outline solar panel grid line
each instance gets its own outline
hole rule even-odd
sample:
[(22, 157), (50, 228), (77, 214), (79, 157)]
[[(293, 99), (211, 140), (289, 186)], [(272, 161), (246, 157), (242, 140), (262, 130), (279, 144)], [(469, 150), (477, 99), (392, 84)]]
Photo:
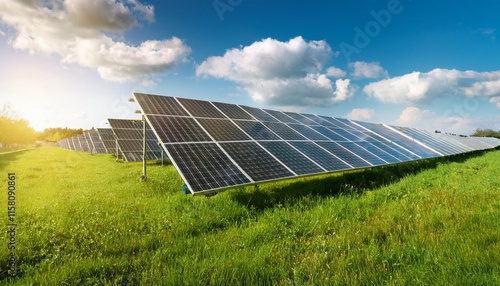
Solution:
[(261, 144), (259, 143), (261, 142), (256, 141), (257, 145), (259, 146), (273, 158), (278, 162), (286, 169), (290, 172), (295, 176), (299, 175), (298, 174), (288, 166), (281, 160), (278, 158), (271, 152)]
[[(193, 133), (193, 137), (170, 140), (166, 137), (160, 143), (169, 156), (174, 156), (172, 161), (193, 194), (218, 191), (233, 187), (299, 177), (342, 170), (365, 168), (439, 156), (478, 148), (468, 140), (436, 136), (423, 131), (399, 130), (383, 125), (365, 125), (351, 120), (290, 112), (284, 112), (213, 102), (169, 97), (164, 100), (182, 111), (176, 111), (180, 116), (174, 116), (164, 107), (161, 115), (146, 114), (145, 110), (157, 110), (140, 99), (139, 104), (156, 137), (166, 130), (160, 130), (166, 126), (153, 121), (159, 119), (154, 116), (165, 118), (178, 118), (182, 116), (199, 130)], [(174, 126), (183, 132), (191, 132), (180, 125)], [(154, 100), (161, 103), (162, 99), (157, 96)], [(175, 132), (167, 131), (172, 136), (177, 136)]]
[(284, 123), (266, 122), (262, 122), (262, 123), (281, 139), (284, 140), (307, 140), (307, 138), (303, 136), (288, 125)]
[(233, 159), (239, 167), (240, 167), (251, 177), (253, 182), (264, 181), (296, 176), (296, 173), (290, 172), (289, 168), (284, 166), (284, 164), (273, 156), (261, 146), (255, 142), (249, 142), (227, 143), (223, 142), (219, 144), (227, 153), (229, 157)]
[[(450, 141), (454, 142), (456, 144), (462, 148), (467, 150), (468, 152), (476, 150), (476, 148), (474, 148), (470, 145), (470, 141), (466, 139), (464, 140), (466, 141), (461, 141), (458, 136), (441, 136), (441, 134), (435, 134), (435, 136), (443, 140)], [(453, 138), (456, 137), (458, 138)]]
[(73, 136), (72, 139), (72, 143), (74, 147), (73, 151), (80, 151), (81, 149), (80, 143), (78, 138), (77, 136)]
[[(401, 161), (406, 161), (413, 160), (421, 158), (421, 157), (407, 149), (395, 143), (381, 135), (371, 130), (366, 127), (359, 124), (357, 122), (351, 121), (353, 125), (357, 126), (361, 132), (366, 132), (365, 134), (374, 141), (369, 142), (383, 150), (389, 149), (392, 150), (390, 154), (397, 155)], [(408, 154), (415, 156), (416, 157), (409, 157)], [(395, 146), (390, 146), (390, 145), (385, 143), (390, 143)], [(402, 152), (408, 153), (406, 155)], [(400, 150), (395, 149), (399, 148)], [(392, 153), (393, 152), (397, 154)]]
[[(323, 146), (319, 143), (315, 142), (310, 142), (312, 143), (316, 146), (318, 147), (332, 156), (348, 166), (353, 169), (357, 168), (353, 165), (352, 166), (352, 162), (349, 162), (340, 156), (340, 154), (335, 152), (332, 152)], [(333, 143), (337, 143), (335, 142), (330, 142)]]
[(259, 144), (269, 152), (270, 152), (274, 155), (294, 172), (297, 176), (304, 175), (318, 174), (323, 173), (328, 171), (296, 148), (288, 142), (284, 141), (267, 141), (265, 142), (259, 142)]
[[(376, 135), (371, 138), (377, 139), (374, 137), (377, 136), (381, 138), (387, 142), (389, 142), (394, 145), (403, 150), (415, 156), (420, 159), (423, 157), (417, 154), (398, 144), (383, 136), (383, 135), (376, 132), (367, 128), (367, 127), (360, 125), (358, 122), (352, 121), (352, 123), (358, 126), (363, 130), (363, 129), (370, 133)], [(384, 144), (384, 142), (381, 142), (381, 143), (398, 152), (403, 155), (409, 159), (413, 160), (413, 158), (411, 158), (397, 150), (393, 148), (387, 144)]]
[(279, 122), (284, 123), (301, 123), (283, 112), (274, 110), (264, 109), (260, 109), (264, 112), (270, 115), (278, 120)]
[[(320, 115), (317, 116), (319, 117), (324, 120), (324, 121), (328, 123), (327, 125), (328, 125), (333, 125), (333, 127), (338, 128), (342, 127), (338, 125), (339, 123), (334, 121), (333, 118), (333, 117), (326, 116)], [(323, 125), (325, 126), (326, 126), (326, 125)], [(328, 126), (326, 127), (330, 127)]]
[(268, 113), (262, 110), (262, 109), (240, 105), (240, 107), (250, 114), (253, 117), (258, 121), (265, 122), (282, 122)]
[(489, 143), (484, 141), (477, 137), (470, 137), (471, 141), (475, 144), (481, 145), (483, 149), (488, 149), (497, 147), (496, 145), (491, 142)]
[(462, 144), (457, 141), (442, 137), (436, 135), (435, 133), (433, 134), (427, 131), (422, 130), (418, 129), (414, 129), (417, 130), (415, 131), (423, 135), (431, 136), (431, 137), (435, 138), (436, 141), (440, 142), (446, 146), (448, 146), (451, 151), (456, 152), (455, 154), (471, 151), (472, 150), (468, 147)]
[[(364, 148), (355, 142), (338, 142), (337, 144), (341, 145), (344, 148), (348, 151), (362, 159), (368, 162), (373, 166), (374, 166), (386, 164), (390, 163), (388, 162), (376, 155)], [(350, 146), (355, 148), (348, 148), (345, 146)], [(356, 149), (358, 150), (353, 150)]]
[[(240, 171), (242, 173), (246, 176), (246, 178), (252, 182), (253, 182), (253, 180), (249, 174), (240, 166), (236, 163), (236, 162), (227, 152), (224, 148), (221, 147), (220, 143), (217, 142), (212, 136), (204, 127), (195, 117), (195, 121), (199, 126), (208, 136), (222, 151)], [(190, 113), (190, 111), (185, 108), (180, 101), (179, 103), (185, 110), (190, 116), (194, 116)]]
[[(256, 143), (262, 148), (272, 157), (292, 173), (296, 176), (297, 174), (282, 162), (275, 156), (266, 149), (260, 144), (256, 141), (254, 139), (255, 143)], [(215, 143), (219, 146), (220, 146), (217, 141), (223, 141), (226, 143), (230, 142), (231, 141), (221, 140), (217, 140), (216, 138), (212, 137), (211, 133), (209, 132), (205, 129), (205, 133), (206, 131), (208, 135), (211, 136)], [(224, 150), (223, 150), (226, 154), (236, 165), (237, 166), (239, 166), (229, 154)], [(244, 171), (243, 167), (241, 170), (244, 174), (248, 176), (248, 174)], [(237, 125), (233, 123), (235, 127), (239, 128)], [(250, 139), (252, 138), (248, 136), (248, 134), (245, 135), (249, 137), (247, 138)], [(237, 142), (245, 142), (243, 141), (234, 141)], [(243, 133), (244, 131), (240, 129)], [(228, 119), (229, 121), (231, 120), (229, 119)], [(204, 126), (201, 127), (204, 128)], [(251, 179), (251, 177), (248, 178)]]
[(432, 148), (440, 152), (445, 155), (451, 155), (456, 154), (459, 152), (448, 144), (445, 143), (428, 134), (423, 133), (414, 128), (403, 127), (399, 127), (395, 126), (394, 128), (399, 130), (404, 133), (416, 140), (428, 146), (432, 146)]
[[(414, 156), (410, 157), (413, 153), (406, 153), (404, 149), (400, 148), (399, 150), (395, 148), (398, 148), (398, 146), (394, 144), (391, 144), (395, 146), (393, 146), (388, 145), (384, 142), (374, 139), (369, 141), (367, 142), (369, 142), (373, 145), (383, 150), (402, 161), (408, 161), (420, 159), (421, 157), (418, 156), (413, 154)], [(369, 138), (374, 138), (370, 136)], [(390, 145), (390, 142), (386, 142), (389, 143)]]
[(342, 159), (347, 162), (354, 168), (366, 167), (370, 167), (374, 166), (373, 164), (364, 158), (353, 152), (340, 144), (350, 143), (352, 142), (332, 142), (329, 145), (328, 142), (314, 142), (324, 148), (328, 151), (335, 154)]
[(380, 148), (370, 142), (366, 141), (362, 142), (357, 142), (357, 146), (358, 145), (376, 156), (388, 163), (394, 163), (403, 162), (400, 159)]
[(334, 117), (325, 117), (327, 116), (323, 117), (332, 124), (336, 126), (338, 128), (340, 128), (344, 130), (349, 130), (353, 129), (353, 128)]
[(332, 124), (328, 121), (327, 121), (319, 116), (311, 114), (307, 114), (301, 113), (301, 115), (308, 118), (317, 123), (316, 127), (317, 126), (329, 126), (333, 127), (336, 126)]
[(485, 149), (491, 148), (495, 148), (496, 146), (494, 144), (490, 144), (481, 140), (480, 140), (476, 137), (469, 137), (472, 141), (484, 147), (481, 147)]
[(215, 102), (211, 102), (216, 108), (224, 114), (230, 119), (256, 120), (253, 116), (239, 106), (225, 103)]
[[(107, 119), (112, 128), (112, 131), (116, 139), (115, 142), (117, 159), (122, 159), (128, 162), (142, 160), (144, 150), (144, 140), (146, 140), (146, 152), (145, 156), (147, 160), (161, 159), (161, 147), (157, 145), (158, 140), (154, 132), (151, 128), (148, 123), (141, 120), (119, 119)], [(144, 132), (144, 127), (146, 127), (146, 138), (143, 138)], [(140, 159), (138, 154), (141, 154)]]
[(337, 134), (344, 138), (346, 138), (345, 142), (357, 141), (361, 139), (347, 130), (346, 130), (339, 128), (329, 127), (325, 127), (328, 129), (332, 132)]
[(301, 154), (309, 160), (320, 168), (327, 172), (328, 170), (322, 166), (317, 162), (310, 157), (306, 154), (288, 142), (284, 141), (287, 144)]
[[(211, 141), (210, 143), (177, 144), (178, 145), (165, 144), (165, 151), (171, 150), (170, 156), (174, 165), (179, 170), (183, 170), (180, 174), (189, 189), (193, 194), (214, 192), (228, 187), (254, 183), (238, 169), (235, 164), (229, 161), (221, 148)], [(199, 156), (204, 152), (209, 152), (211, 156)], [(202, 176), (198, 173), (193, 174), (192, 170), (198, 172), (202, 172)], [(229, 176), (222, 180), (221, 174)], [(221, 178), (221, 180), (217, 180), (216, 178)], [(178, 157), (181, 156), (182, 160)]]
[(376, 134), (372, 132), (366, 131), (365, 133), (367, 136), (367, 141), (374, 145), (399, 158), (403, 161), (411, 160), (420, 159), (421, 157), (404, 149), (404, 148), (397, 145), (380, 137)]
[(312, 128), (312, 126), (305, 125), (301, 124), (288, 124), (289, 127), (293, 129), (300, 134), (305, 137), (309, 140), (314, 140), (312, 141), (321, 140), (332, 141), (331, 139), (322, 134), (316, 130)]
[(450, 155), (455, 154), (455, 152), (452, 147), (448, 146), (444, 143), (432, 137), (427, 134), (424, 134), (418, 131), (417, 129), (413, 128), (409, 128), (393, 127), (395, 128), (406, 134), (411, 137), (415, 140), (417, 140), (427, 145), (427, 146), (431, 146), (438, 151), (446, 155)]
[(97, 130), (100, 137), (106, 149), (107, 153), (114, 154), (116, 154), (116, 149), (115, 151), (116, 145), (116, 140), (113, 132), (111, 128), (98, 128)]
[(300, 123), (306, 125), (320, 125), (320, 124), (311, 118), (308, 117), (301, 113), (287, 112), (282, 112), (285, 114), (294, 119)]
[(454, 140), (458, 141), (467, 146), (468, 146), (474, 150), (482, 150), (487, 149), (493, 147), (493, 146), (486, 144), (482, 142), (471, 137), (465, 137), (465, 138), (454, 136), (448, 135), (446, 135), (444, 136), (453, 137), (453, 141)]
[(440, 156), (445, 156), (445, 155), (430, 147), (417, 140), (415, 140), (411, 137), (396, 129), (389, 125), (383, 124), (383, 126), (391, 130), (391, 131), (395, 132), (412, 141), (426, 148), (439, 155)]
[(348, 141), (348, 139), (333, 131), (329, 128), (325, 126), (308, 126), (313, 129), (317, 132), (328, 138), (332, 141), (336, 142), (341, 141)]

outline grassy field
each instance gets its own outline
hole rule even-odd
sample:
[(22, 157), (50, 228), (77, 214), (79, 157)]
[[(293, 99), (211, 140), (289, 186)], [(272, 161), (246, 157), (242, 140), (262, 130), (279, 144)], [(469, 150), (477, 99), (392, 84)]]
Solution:
[(457, 157), (416, 162), (369, 170), (286, 181), (230, 190), (212, 197), (194, 197), (181, 194), (182, 180), (172, 165), (162, 166), (152, 162), (148, 167), (149, 182), (140, 182), (141, 163), (117, 163), (111, 155), (92, 155), (53, 148), (42, 148), (0, 155), (1, 209), (2, 227), (7, 228), (7, 173), (16, 173), (16, 247), (18, 274), (16, 278), (8, 277), (8, 254), (6, 234), (2, 238), (0, 283), (22, 285), (327, 285), (500, 285), (500, 150)]

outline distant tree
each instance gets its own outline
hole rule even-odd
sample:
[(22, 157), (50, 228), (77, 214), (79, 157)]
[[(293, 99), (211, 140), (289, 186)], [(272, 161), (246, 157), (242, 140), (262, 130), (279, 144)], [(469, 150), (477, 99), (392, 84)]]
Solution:
[(10, 105), (5, 104), (0, 111), (0, 142), (3, 146), (8, 148), (13, 145), (22, 145), (31, 144), (35, 142), (36, 138), (34, 129), (29, 126), (29, 122), (27, 120), (20, 118), (18, 114), (14, 111)]
[(495, 131), (491, 129), (479, 129), (479, 128), (475, 130), (475, 132), (470, 136), (485, 137), (492, 137), (499, 138), (500, 140), (500, 129), (499, 131)]
[(63, 128), (60, 127), (56, 128), (48, 128), (46, 129), (42, 132), (37, 135), (38, 140), (47, 141), (55, 141), (53, 142), (59, 141), (63, 139), (72, 137), (79, 134), (83, 134), (83, 130), (81, 129), (75, 129)]

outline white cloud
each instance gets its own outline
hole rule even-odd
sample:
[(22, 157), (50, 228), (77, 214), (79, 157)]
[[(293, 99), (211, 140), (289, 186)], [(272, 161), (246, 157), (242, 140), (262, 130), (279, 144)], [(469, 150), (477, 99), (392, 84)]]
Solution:
[(328, 106), (349, 99), (355, 91), (355, 87), (350, 86), (350, 80), (337, 80), (334, 85), (322, 71), (325, 64), (332, 56), (332, 50), (325, 41), (313, 41), (307, 42), (300, 36), (284, 42), (269, 38), (256, 42), (248, 46), (229, 50), (222, 56), (210, 57), (199, 65), (196, 70), (198, 76), (221, 78), (235, 82), (248, 92), (255, 101), (266, 104), (281, 106)]
[(363, 90), (369, 96), (384, 102), (413, 104), (431, 100), (440, 97), (458, 96), (479, 97), (500, 97), (500, 71), (488, 72), (464, 71), (441, 69), (435, 69), (427, 73), (415, 72), (401, 76), (383, 80), (366, 85)]
[(341, 78), (346, 76), (346, 72), (339, 68), (333, 67), (329, 67), (326, 71), (326, 75), (332, 77), (337, 78)]
[(11, 44), (15, 48), (28, 51), (32, 54), (36, 53), (57, 54), (61, 56), (63, 62), (76, 64), (97, 70), (103, 79), (121, 82), (130, 81), (139, 81), (164, 72), (173, 67), (178, 63), (184, 61), (191, 49), (176, 37), (159, 41), (152, 40), (143, 42), (136, 47), (113, 39), (105, 32), (122, 33), (136, 26), (140, 26), (141, 21), (154, 22), (154, 10), (152, 6), (142, 4), (136, 0), (103, 0), (89, 1), (83, 0), (25, 1), (5, 0), (0, 3), (0, 19), (18, 32)]
[(489, 100), (492, 103), (496, 104), (496, 107), (500, 109), (500, 97), (494, 97)]
[(422, 110), (416, 107), (406, 107), (402, 112), (400, 116), (397, 120), (397, 124), (404, 126), (412, 126), (416, 124), (417, 123), (431, 119), (436, 117), (436, 114), (428, 110)]
[(481, 118), (483, 119), (455, 116), (447, 116), (438, 114), (429, 110), (423, 110), (416, 107), (407, 107), (402, 112), (396, 122), (397, 125), (418, 128), (431, 131), (437, 130), (448, 133), (453, 133), (467, 135), (471, 135), (476, 128), (492, 128), (496, 130), (500, 128), (500, 117), (492, 118)]
[(363, 121), (368, 120), (374, 117), (375, 115), (375, 110), (371, 109), (352, 109), (350, 113), (348, 113), (346, 117), (347, 119)]
[(366, 63), (368, 62), (356, 61), (358, 62), (350, 63), (349, 66), (353, 70), (350, 75), (356, 78), (363, 78), (374, 79), (382, 77), (388, 77), (388, 75), (387, 71), (382, 68), (378, 62)]

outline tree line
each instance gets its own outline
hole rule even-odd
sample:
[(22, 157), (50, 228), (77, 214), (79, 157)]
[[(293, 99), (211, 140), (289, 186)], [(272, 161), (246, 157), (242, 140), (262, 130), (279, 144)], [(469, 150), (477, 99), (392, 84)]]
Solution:
[(500, 139), (500, 129), (499, 131), (495, 131), (491, 129), (476, 129), (474, 133), (470, 136), (483, 137), (494, 137)]
[(18, 149), (30, 145), (32, 146), (37, 140), (42, 141), (50, 141), (54, 142), (80, 134), (84, 132), (82, 129), (56, 128), (48, 128), (41, 132), (36, 132), (30, 125), (28, 121), (22, 118), (8, 105), (4, 105), (0, 111), (0, 149), (7, 150)]

